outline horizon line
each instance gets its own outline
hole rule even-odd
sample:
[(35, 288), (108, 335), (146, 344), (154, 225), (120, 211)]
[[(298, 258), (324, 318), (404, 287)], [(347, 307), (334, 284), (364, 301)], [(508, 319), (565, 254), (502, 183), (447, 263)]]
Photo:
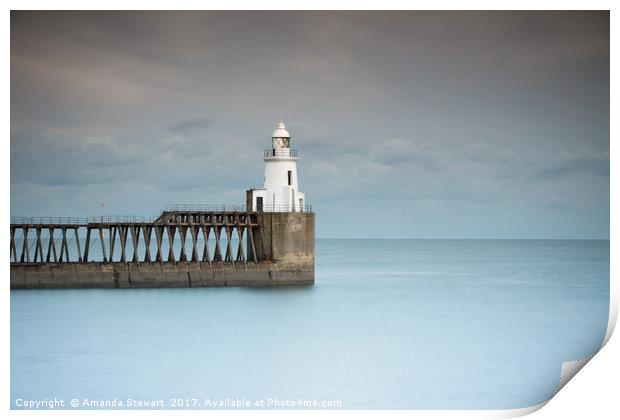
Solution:
[(542, 240), (555, 240), (559, 241), (566, 240), (588, 240), (609, 241), (611, 238), (514, 238), (482, 237), (435, 237), (437, 238), (429, 237), (402, 238), (384, 237), (317, 237), (316, 240)]

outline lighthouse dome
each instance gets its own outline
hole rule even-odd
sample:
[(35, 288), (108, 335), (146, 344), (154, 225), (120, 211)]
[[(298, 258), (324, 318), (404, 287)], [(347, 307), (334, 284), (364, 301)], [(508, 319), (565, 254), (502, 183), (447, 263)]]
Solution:
[(283, 122), (279, 122), (276, 129), (272, 134), (272, 138), (289, 138), (291, 137), (285, 126)]

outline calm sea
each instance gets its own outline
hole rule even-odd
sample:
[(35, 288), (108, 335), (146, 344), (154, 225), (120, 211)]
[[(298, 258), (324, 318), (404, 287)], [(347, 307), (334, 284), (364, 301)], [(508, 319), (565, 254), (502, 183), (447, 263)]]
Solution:
[(343, 409), (494, 409), (526, 407), (549, 399), (558, 385), (562, 362), (583, 358), (597, 351), (606, 331), (609, 306), (609, 241), (537, 240), (317, 240), (316, 283), (313, 287), (98, 290), (11, 290), (11, 406), (16, 409), (16, 399), (113, 400), (139, 399), (188, 400), (189, 405), (238, 399), (273, 401), (339, 401)]

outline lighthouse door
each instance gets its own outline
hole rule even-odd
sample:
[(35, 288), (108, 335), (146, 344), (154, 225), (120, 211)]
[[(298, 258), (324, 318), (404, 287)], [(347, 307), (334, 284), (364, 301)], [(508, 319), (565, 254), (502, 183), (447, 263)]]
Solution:
[(263, 197), (257, 197), (256, 206), (257, 213), (258, 212), (262, 212), (263, 210)]

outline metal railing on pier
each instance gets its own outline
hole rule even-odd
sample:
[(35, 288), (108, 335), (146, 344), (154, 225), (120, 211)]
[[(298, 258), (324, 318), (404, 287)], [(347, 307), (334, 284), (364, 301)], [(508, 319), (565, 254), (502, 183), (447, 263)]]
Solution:
[(257, 207), (257, 212), (301, 212), (312, 213), (312, 205), (305, 205), (300, 210), (300, 206), (284, 205), (264, 205), (258, 209)]
[(246, 205), (224, 205), (202, 204), (175, 204), (173, 205), (169, 205), (162, 209), (162, 212), (223, 212), (221, 213), (237, 212), (301, 212), (299, 211), (310, 213), (312, 212), (312, 205), (304, 205), (302, 210), (299, 206), (285, 205), (264, 205), (254, 210), (253, 210)]
[(247, 205), (232, 205), (202, 204), (174, 204), (172, 205), (168, 205), (161, 211), (176, 212), (247, 212), (248, 210)]
[[(37, 216), (23, 217), (10, 217), (10, 225), (53, 225), (84, 226), (91, 224), (136, 224), (153, 223), (161, 216), (126, 216), (115, 216), (66, 217), (41, 217)], [(302, 211), (299, 206), (293, 207), (290, 205), (264, 205), (255, 211), (249, 209), (247, 205), (226, 205), (204, 204), (177, 204), (166, 206), (161, 212), (188, 212), (221, 213), (289, 212), (296, 211), (300, 211), (312, 213), (312, 205), (304, 205)]]
[(129, 223), (133, 224), (146, 223), (152, 223), (158, 216), (102, 216), (80, 217), (38, 217), (11, 217), (10, 221), (11, 225), (56, 225), (83, 226), (94, 223), (105, 224), (110, 224)]

